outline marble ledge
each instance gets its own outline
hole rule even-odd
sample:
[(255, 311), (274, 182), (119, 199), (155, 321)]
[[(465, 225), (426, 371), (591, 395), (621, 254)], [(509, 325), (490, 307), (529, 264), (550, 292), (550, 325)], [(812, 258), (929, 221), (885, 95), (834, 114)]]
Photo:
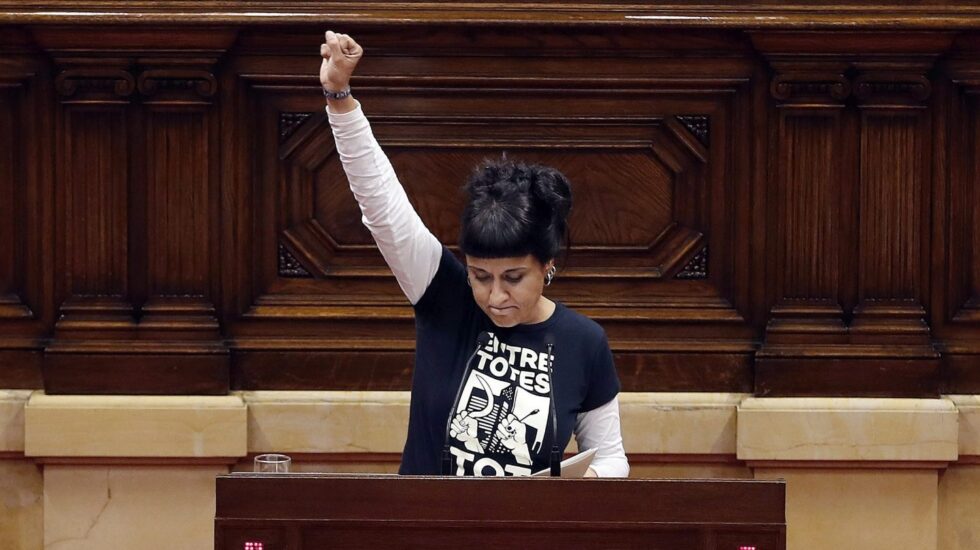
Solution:
[(859, 462), (870, 461), (892, 464), (933, 464), (938, 466), (958, 459), (958, 410), (950, 399), (813, 398), (748, 398), (738, 406), (737, 459), (751, 462), (780, 461), (797, 464), (803, 462)]
[(749, 395), (734, 393), (659, 393), (623, 392), (619, 397), (623, 436), (628, 452), (632, 454), (676, 455), (734, 455), (736, 451), (736, 433), (737, 405)]
[(362, 392), (342, 391), (254, 391), (240, 393), (248, 411), (248, 452), (317, 453), (401, 453), (407, 432), (409, 401), (409, 392), (366, 391)]
[[(248, 410), (248, 449), (250, 453), (271, 452), (296, 453), (400, 453), (405, 439), (408, 418), (409, 392), (258, 391), (241, 393)], [(635, 454), (708, 455), (735, 455), (735, 435), (737, 404), (746, 398), (746, 394), (695, 393), (622, 393), (620, 397), (621, 420), (628, 452)]]
[(240, 457), (246, 455), (246, 407), (240, 396), (118, 396), (66, 395), (50, 396), (39, 391), (33, 393), (24, 408), (25, 437), (24, 454), (31, 457), (118, 457), (191, 458)]
[[(169, 457), (189, 458), (239, 457), (258, 452), (371, 454), (400, 453), (407, 427), (409, 392), (246, 391), (227, 396), (51, 396), (27, 390), (0, 390), (0, 454), (23, 454), (44, 459)], [(941, 399), (756, 398), (743, 394), (699, 393), (623, 393), (619, 396), (624, 438), (629, 454), (656, 456), (733, 456), (748, 462), (860, 461), (938, 463), (980, 457), (980, 396), (951, 396)]]

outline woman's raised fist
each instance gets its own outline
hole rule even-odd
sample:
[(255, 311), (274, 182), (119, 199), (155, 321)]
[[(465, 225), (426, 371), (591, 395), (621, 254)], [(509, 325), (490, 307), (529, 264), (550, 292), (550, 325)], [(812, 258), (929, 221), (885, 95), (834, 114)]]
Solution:
[(321, 44), (320, 49), (322, 60), (320, 71), (320, 78), (321, 84), (326, 90), (336, 92), (345, 89), (349, 84), (350, 77), (363, 54), (363, 49), (349, 35), (326, 31), (325, 36), (325, 43)]

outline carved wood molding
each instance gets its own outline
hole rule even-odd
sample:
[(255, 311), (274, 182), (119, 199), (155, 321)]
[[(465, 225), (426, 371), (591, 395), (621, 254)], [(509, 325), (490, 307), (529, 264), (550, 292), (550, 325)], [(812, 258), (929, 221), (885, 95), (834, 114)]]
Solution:
[(677, 115), (675, 118), (679, 121), (697, 138), (700, 143), (706, 147), (710, 147), (710, 117), (706, 115)]
[(205, 70), (183, 69), (165, 68), (167, 69), (149, 69), (141, 72), (137, 78), (137, 89), (145, 96), (154, 96), (168, 92), (180, 99), (191, 95), (197, 98), (207, 100), (213, 97), (217, 93), (218, 87), (217, 81), (213, 74)]
[(62, 98), (62, 102), (71, 100), (77, 95), (83, 93), (90, 93), (103, 98), (103, 102), (119, 103), (121, 99), (124, 103), (136, 90), (136, 81), (130, 73), (122, 69), (98, 68), (85, 68), (67, 69), (60, 72), (55, 79), (55, 89)]
[(622, 27), (675, 27), (704, 29), (733, 28), (811, 30), (898, 29), (932, 30), (950, 28), (980, 29), (980, 14), (973, 3), (963, 0), (911, 6), (900, 2), (883, 2), (873, 5), (836, 5), (826, 2), (821, 5), (800, 1), (783, 3), (775, 7), (771, 2), (755, 1), (732, 3), (674, 3), (666, 5), (640, 4), (635, 1), (593, 2), (580, 6), (568, 3), (531, 2), (453, 3), (426, 1), (404, 2), (394, 6), (386, 2), (316, 2), (312, 0), (290, 1), (290, 15), (281, 13), (282, 4), (270, 1), (236, 1), (208, 0), (189, 3), (179, 0), (135, 4), (121, 0), (98, 2), (98, 11), (91, 8), (92, 2), (65, 0), (25, 6), (23, 2), (4, 0), (0, 5), (0, 23), (65, 25), (82, 21), (89, 24), (176, 24), (192, 17), (196, 23), (252, 25), (342, 24), (401, 25), (415, 26), (429, 23), (477, 25), (496, 24), (574, 26), (589, 24)]
[(708, 279), (708, 246), (706, 245), (699, 250), (683, 268), (682, 270), (675, 275), (675, 278), (689, 280), (704, 279)]
[(301, 112), (281, 112), (279, 118), (279, 131), (280, 143), (284, 142), (288, 138), (307, 120), (314, 115), (313, 113)]
[(851, 93), (851, 81), (842, 74), (810, 72), (786, 72), (777, 74), (771, 81), (770, 92), (773, 98), (784, 101), (800, 98), (808, 98), (817, 96), (837, 102), (843, 102)]
[(922, 73), (898, 72), (860, 72), (855, 68), (849, 68), (846, 74), (829, 72), (825, 73), (791, 72), (779, 73), (771, 80), (770, 91), (773, 98), (782, 101), (789, 101), (797, 99), (819, 97), (841, 103), (852, 96), (857, 100), (864, 103), (870, 103), (885, 97), (891, 98), (898, 97), (921, 103), (926, 101), (931, 94), (932, 86), (928, 78)]
[[(384, 141), (389, 153), (397, 153), (398, 148), (434, 151), (479, 148), (514, 150), (546, 149), (551, 151), (580, 148), (579, 139), (593, 148), (635, 152), (644, 156), (671, 177), (671, 195), (684, 196), (692, 208), (700, 208), (695, 197), (704, 183), (697, 171), (708, 158), (702, 140), (709, 140), (709, 118), (704, 115), (685, 115), (686, 122), (664, 124), (658, 119), (625, 118), (621, 121), (603, 120), (566, 121), (542, 117), (522, 120), (523, 126), (547, 128), (553, 125), (565, 134), (562, 138), (546, 138), (516, 133), (517, 124), (504, 121), (479, 121), (468, 118), (428, 117), (416, 121), (415, 129), (426, 126), (447, 131), (453, 125), (472, 125), (471, 137), (429, 135), (425, 138), (402, 136), (402, 120), (377, 115), (372, 118), (372, 126), (382, 133), (389, 127), (398, 128), (399, 135), (388, 136)], [(336, 160), (334, 147), (326, 139), (325, 116), (308, 113), (280, 113), (278, 118), (279, 158), (287, 164), (285, 196), (280, 202), (286, 209), (279, 217), (287, 223), (280, 237), (290, 244), (279, 251), (280, 267), (298, 264), (309, 274), (320, 277), (328, 276), (373, 275), (390, 277), (390, 271), (376, 260), (380, 259), (373, 245), (352, 244), (334, 236), (326, 218), (318, 220), (313, 198), (325, 192), (314, 187), (324, 183), (319, 174)], [(608, 270), (608, 265), (578, 266), (565, 272), (565, 278), (595, 278), (597, 268), (608, 278), (623, 276), (633, 280), (643, 278), (655, 280), (669, 278), (680, 272), (702, 246), (704, 234), (677, 218), (661, 227), (645, 228), (650, 240), (618, 246), (590, 246), (589, 254), (613, 257), (625, 253), (649, 259), (650, 265), (633, 269)], [(636, 142), (637, 137), (614, 135), (639, 124), (648, 126), (653, 135), (644, 136), (645, 142)], [(569, 134), (570, 128), (594, 126), (610, 135), (604, 136), (587, 134), (587, 138)], [(693, 268), (682, 279), (707, 278), (706, 269)], [(357, 266), (334, 262), (339, 256), (357, 259)], [(294, 278), (300, 274), (297, 270), (288, 268), (283, 272)], [(331, 182), (345, 188), (347, 182)], [(290, 259), (284, 257), (283, 250), (290, 254)]]
[(924, 102), (931, 94), (932, 86), (928, 78), (923, 74), (895, 72), (870, 72), (857, 75), (854, 79), (853, 84), (854, 96), (858, 99), (866, 102), (880, 95), (889, 95), (906, 96), (918, 102)]
[(312, 276), (281, 241), (278, 245), (278, 272), (281, 277), (300, 278), (311, 278)]
[(211, 99), (217, 92), (218, 85), (213, 73), (203, 70), (169, 69), (151, 69), (143, 71), (135, 77), (126, 69), (76, 68), (61, 71), (55, 79), (55, 88), (64, 101), (84, 93), (99, 94), (103, 96), (111, 95), (121, 99), (129, 98), (136, 91), (145, 96), (155, 96), (168, 92), (173, 95), (181, 96), (192, 95), (199, 99)]

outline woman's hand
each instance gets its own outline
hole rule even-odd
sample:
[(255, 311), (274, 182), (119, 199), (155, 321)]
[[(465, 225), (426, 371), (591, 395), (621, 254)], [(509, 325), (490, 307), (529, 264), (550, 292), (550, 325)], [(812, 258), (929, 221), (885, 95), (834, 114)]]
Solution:
[(340, 92), (349, 86), (350, 77), (363, 54), (363, 49), (349, 35), (326, 31), (325, 36), (325, 42), (320, 47), (320, 54), (322, 59), (319, 77), (322, 85), (327, 91)]

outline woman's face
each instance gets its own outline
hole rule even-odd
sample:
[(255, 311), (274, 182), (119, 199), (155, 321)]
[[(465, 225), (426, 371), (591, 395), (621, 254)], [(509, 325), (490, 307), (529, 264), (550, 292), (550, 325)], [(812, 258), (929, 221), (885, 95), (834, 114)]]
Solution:
[(554, 263), (553, 260), (543, 265), (533, 254), (521, 257), (495, 258), (478, 258), (466, 255), (468, 276), (474, 299), (494, 324), (500, 327), (507, 327), (544, 321), (550, 313), (547, 300), (542, 299), (545, 275)]

